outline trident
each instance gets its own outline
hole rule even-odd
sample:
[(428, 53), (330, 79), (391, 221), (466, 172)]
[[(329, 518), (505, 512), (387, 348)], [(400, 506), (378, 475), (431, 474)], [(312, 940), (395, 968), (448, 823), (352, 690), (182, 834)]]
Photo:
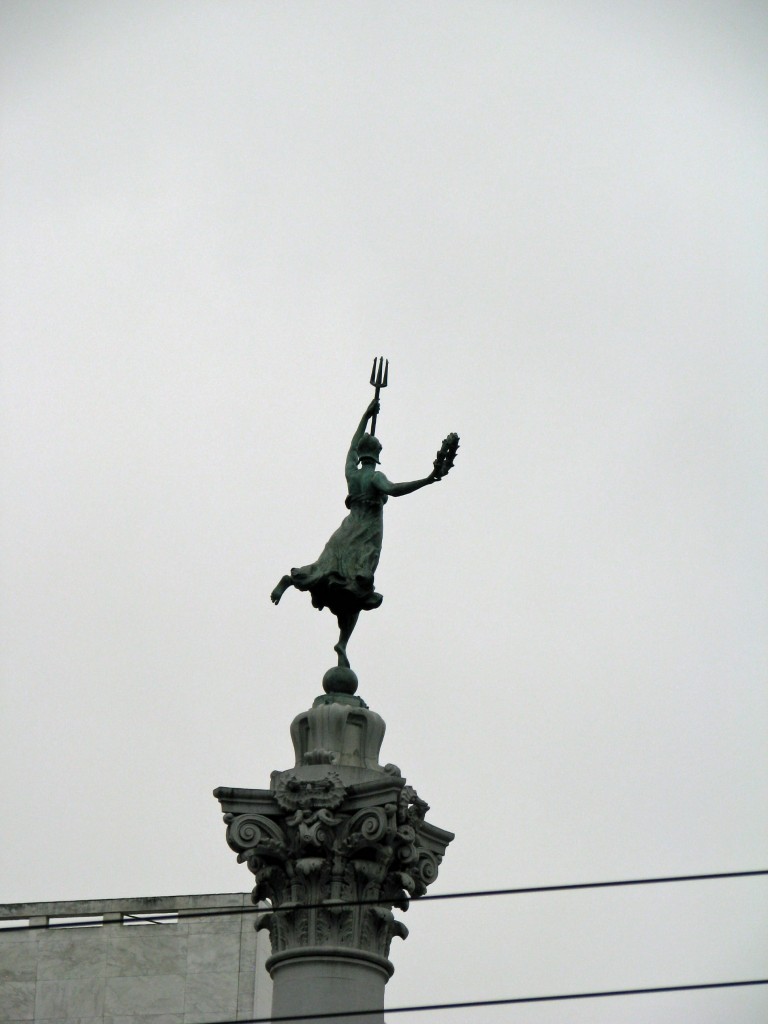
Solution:
[[(382, 357), (376, 358), (375, 356), (373, 364), (370, 381), (370, 384), (375, 387), (375, 400), (378, 401), (381, 389), (386, 387), (388, 382), (388, 361)], [(375, 412), (372, 418), (370, 431), (371, 435), (375, 435), (377, 415)]]

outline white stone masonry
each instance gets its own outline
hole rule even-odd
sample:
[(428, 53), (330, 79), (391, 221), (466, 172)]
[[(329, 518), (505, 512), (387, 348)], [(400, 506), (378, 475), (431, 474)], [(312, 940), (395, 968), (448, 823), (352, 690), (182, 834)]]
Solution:
[[(264, 966), (270, 947), (265, 933), (256, 934), (254, 909), (249, 894), (211, 894), (203, 895), (0, 905), (0, 1020), (6, 1024), (170, 1024), (204, 1024), (224, 1020), (244, 1020), (270, 1014), (272, 982)], [(244, 908), (250, 912), (206, 917), (192, 916), (197, 912)], [(73, 927), (34, 927), (47, 924), (82, 918), (82, 925)], [(132, 916), (158, 916), (164, 923), (131, 923)]]

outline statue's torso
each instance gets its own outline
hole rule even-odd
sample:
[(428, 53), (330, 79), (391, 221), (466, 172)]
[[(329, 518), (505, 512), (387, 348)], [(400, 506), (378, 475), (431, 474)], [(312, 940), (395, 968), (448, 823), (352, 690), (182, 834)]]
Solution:
[(387, 495), (378, 489), (374, 482), (374, 475), (359, 468), (355, 473), (347, 476), (348, 494), (345, 503), (347, 508), (362, 507), (381, 509), (387, 500)]

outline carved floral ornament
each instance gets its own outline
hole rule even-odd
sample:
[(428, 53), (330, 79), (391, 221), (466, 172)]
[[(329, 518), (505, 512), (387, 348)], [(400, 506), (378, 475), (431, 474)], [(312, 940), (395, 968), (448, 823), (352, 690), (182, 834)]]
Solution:
[(307, 810), (318, 808), (336, 808), (342, 803), (346, 794), (346, 790), (337, 772), (331, 771), (319, 780), (298, 780), (293, 772), (273, 772), (273, 789), (275, 798), (280, 807), (289, 811), (298, 809)]
[(226, 813), (227, 841), (255, 876), (254, 901), (269, 900), (281, 913), (265, 915), (260, 926), (270, 929), (274, 953), (302, 946), (349, 946), (386, 958), (392, 935), (406, 936), (408, 930), (391, 915), (392, 906), (407, 910), (407, 896), (420, 897), (436, 877), (445, 846), (452, 836), (424, 822), (428, 806), (400, 776), (388, 775), (386, 785), (376, 787), (369, 802), (361, 796), (359, 786), (346, 787), (332, 768), (318, 779), (300, 779), (291, 771), (273, 774), (271, 794), (261, 791), (258, 810)]

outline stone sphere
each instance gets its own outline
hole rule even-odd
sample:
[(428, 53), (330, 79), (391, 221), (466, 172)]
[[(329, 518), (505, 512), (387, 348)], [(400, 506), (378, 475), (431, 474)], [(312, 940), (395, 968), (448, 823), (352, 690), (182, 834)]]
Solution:
[(334, 666), (325, 673), (322, 683), (324, 691), (328, 694), (336, 693), (341, 694), (353, 695), (356, 691), (358, 687), (358, 679), (356, 673), (349, 668)]

